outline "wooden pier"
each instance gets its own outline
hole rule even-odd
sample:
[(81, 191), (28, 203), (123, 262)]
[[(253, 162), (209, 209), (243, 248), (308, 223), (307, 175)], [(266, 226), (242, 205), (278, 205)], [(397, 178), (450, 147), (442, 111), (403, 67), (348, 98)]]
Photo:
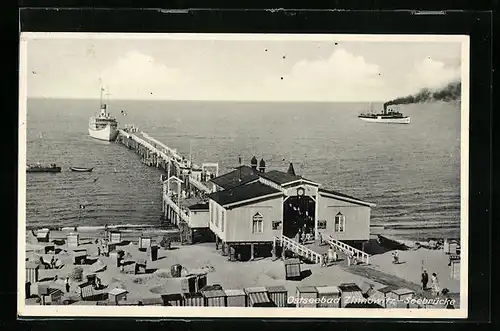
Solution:
[[(167, 175), (161, 175), (162, 195), (162, 215), (167, 222), (180, 230), (181, 242), (191, 243), (196, 230), (205, 231), (210, 235), (218, 236), (213, 232), (209, 223), (210, 211), (207, 195), (214, 192), (217, 188), (209, 181), (218, 175), (219, 168), (218, 163), (204, 163), (200, 166), (193, 164), (191, 160), (180, 155), (177, 151), (143, 132), (134, 126), (128, 126), (118, 131), (117, 142), (136, 152), (140, 156), (143, 163), (149, 166), (156, 167), (164, 171)], [(273, 239), (274, 246), (278, 245), (313, 263), (324, 264), (327, 248), (331, 248), (338, 253), (347, 256), (349, 261), (352, 257), (363, 264), (369, 264), (369, 254), (364, 252), (330, 236), (325, 241), (324, 246), (313, 244), (309, 246), (298, 242), (281, 234)], [(253, 256), (253, 243), (250, 256)]]
[(218, 175), (218, 163), (205, 163), (200, 166), (193, 164), (191, 160), (187, 159), (179, 154), (176, 150), (166, 145), (145, 133), (141, 131), (135, 126), (127, 126), (120, 130), (115, 141), (133, 151), (141, 157), (141, 162), (148, 166), (155, 167), (165, 172), (166, 176), (162, 175), (160, 179), (163, 187), (162, 194), (163, 201), (162, 206), (162, 215), (166, 221), (180, 228), (186, 226), (189, 228), (191, 221), (190, 216), (186, 209), (181, 202), (188, 197), (197, 196), (201, 202), (204, 200), (205, 195), (211, 193), (212, 189), (207, 184), (207, 182)]

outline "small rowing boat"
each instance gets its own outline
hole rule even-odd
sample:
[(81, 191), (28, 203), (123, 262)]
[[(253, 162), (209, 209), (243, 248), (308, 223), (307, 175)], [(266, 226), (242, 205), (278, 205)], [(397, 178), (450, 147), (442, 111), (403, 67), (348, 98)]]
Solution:
[(70, 169), (75, 172), (90, 172), (94, 169), (92, 168), (75, 167), (71, 167)]

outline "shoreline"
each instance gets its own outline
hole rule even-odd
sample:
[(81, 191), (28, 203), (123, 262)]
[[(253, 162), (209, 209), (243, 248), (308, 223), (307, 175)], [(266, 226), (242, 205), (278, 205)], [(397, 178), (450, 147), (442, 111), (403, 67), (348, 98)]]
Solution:
[[(377, 225), (371, 225), (370, 237), (381, 235), (385, 237), (396, 239), (397, 241), (405, 244), (409, 247), (414, 247), (416, 243), (423, 242), (449, 240), (455, 240), (460, 242), (460, 235), (454, 236), (448, 236), (444, 235), (438, 236), (434, 235), (430, 236), (413, 236), (405, 234), (394, 233), (391, 228), (383, 228), (383, 226)], [(170, 233), (175, 233), (179, 231), (177, 228), (173, 227), (167, 223), (155, 225), (153, 224), (113, 224), (107, 225), (108, 229), (126, 233), (143, 232), (157, 232), (158, 235)], [(44, 226), (29, 225), (25, 226), (26, 232), (47, 229), (53, 232), (62, 232), (66, 233), (73, 232), (89, 234), (104, 231), (106, 227), (105, 225), (99, 225), (66, 226)]]

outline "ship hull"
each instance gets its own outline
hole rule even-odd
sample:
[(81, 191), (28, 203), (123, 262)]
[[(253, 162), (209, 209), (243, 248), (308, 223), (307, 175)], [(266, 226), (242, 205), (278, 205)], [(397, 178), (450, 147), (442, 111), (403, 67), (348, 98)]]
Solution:
[(113, 141), (117, 138), (118, 130), (112, 127), (110, 126), (112, 125), (107, 125), (104, 129), (98, 130), (94, 130), (90, 128), (88, 129), (89, 133), (90, 136), (95, 139), (103, 141)]
[(28, 168), (27, 171), (29, 173), (57, 173), (61, 172), (61, 167), (55, 167), (53, 168)]
[(375, 118), (365, 117), (359, 117), (359, 119), (368, 122), (376, 123), (395, 124), (409, 124), (411, 123), (411, 119), (410, 117), (396, 118), (383, 118), (379, 117)]
[(70, 167), (71, 171), (78, 172), (92, 172), (93, 168), (84, 168), (74, 167)]

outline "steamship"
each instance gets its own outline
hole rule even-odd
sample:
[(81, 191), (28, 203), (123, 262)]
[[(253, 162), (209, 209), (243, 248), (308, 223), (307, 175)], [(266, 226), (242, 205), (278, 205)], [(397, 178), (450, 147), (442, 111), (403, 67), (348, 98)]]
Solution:
[(118, 129), (117, 128), (118, 124), (116, 119), (109, 114), (108, 109), (108, 105), (103, 100), (103, 96), (104, 88), (101, 87), (100, 106), (100, 113), (96, 116), (92, 116), (89, 121), (89, 125), (88, 132), (91, 137), (99, 140), (108, 141), (114, 141), (118, 133)]
[[(362, 113), (357, 117), (360, 119), (367, 122), (381, 123), (398, 124), (411, 124), (411, 117), (405, 115), (392, 107), (389, 108), (387, 105), (384, 105), (383, 110), (379, 113), (373, 113), (370, 109), (370, 112), (366, 113)], [(371, 104), (370, 107), (371, 109)]]

